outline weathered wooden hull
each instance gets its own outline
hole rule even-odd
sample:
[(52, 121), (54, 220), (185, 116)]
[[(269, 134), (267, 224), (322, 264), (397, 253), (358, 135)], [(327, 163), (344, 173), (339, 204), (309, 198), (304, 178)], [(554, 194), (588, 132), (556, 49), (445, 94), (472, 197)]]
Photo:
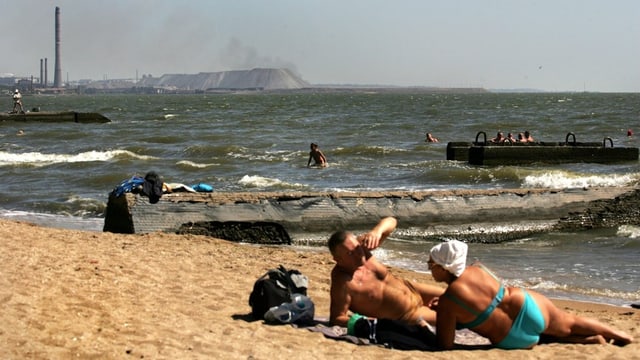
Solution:
[(64, 122), (87, 123), (107, 123), (111, 120), (98, 113), (84, 113), (71, 111), (53, 112), (46, 111), (44, 112), (28, 112), (21, 114), (0, 113), (0, 121), (6, 121), (25, 122), (29, 121), (38, 122)]

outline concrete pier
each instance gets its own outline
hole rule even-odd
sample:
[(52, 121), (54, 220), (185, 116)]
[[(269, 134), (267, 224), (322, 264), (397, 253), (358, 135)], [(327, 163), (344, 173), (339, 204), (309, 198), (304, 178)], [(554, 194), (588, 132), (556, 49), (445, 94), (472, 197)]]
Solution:
[(639, 148), (625, 147), (614, 147), (612, 138), (604, 137), (602, 142), (577, 142), (574, 133), (568, 133), (564, 142), (514, 142), (507, 140), (497, 143), (487, 142), (486, 132), (478, 132), (474, 142), (451, 142), (447, 143), (446, 156), (447, 160), (465, 161), (473, 165), (520, 165), (536, 163), (578, 163), (582, 162), (593, 163), (613, 163), (631, 161), (638, 161), (640, 152)]
[[(429, 230), (430, 237), (437, 238), (452, 236), (470, 241), (485, 242), (501, 241), (556, 229), (561, 219), (566, 219), (572, 214), (581, 214), (588, 210), (591, 203), (600, 200), (610, 200), (635, 190), (631, 188), (592, 188), (568, 190), (535, 189), (480, 190), (359, 192), (308, 193), (296, 192), (278, 193), (274, 192), (212, 193), (172, 193), (163, 195), (157, 203), (151, 204), (146, 197), (129, 193), (119, 197), (110, 196), (105, 219), (104, 231), (120, 233), (178, 232), (195, 225), (200, 228), (211, 222), (267, 222), (281, 225), (288, 233), (303, 232), (330, 232), (340, 229), (358, 230), (367, 229), (382, 217), (393, 216), (397, 218), (402, 228), (414, 227)], [(573, 229), (583, 221), (584, 217), (578, 217), (576, 221), (569, 222)], [(501, 233), (486, 230), (502, 228), (507, 228)]]
[(41, 122), (64, 122), (87, 123), (107, 123), (111, 120), (98, 113), (85, 113), (69, 111), (59, 112), (51, 112), (47, 111), (43, 112), (37, 111), (32, 112), (26, 112), (23, 114), (0, 113), (0, 122), (5, 121), (9, 121), (24, 122), (28, 121)]

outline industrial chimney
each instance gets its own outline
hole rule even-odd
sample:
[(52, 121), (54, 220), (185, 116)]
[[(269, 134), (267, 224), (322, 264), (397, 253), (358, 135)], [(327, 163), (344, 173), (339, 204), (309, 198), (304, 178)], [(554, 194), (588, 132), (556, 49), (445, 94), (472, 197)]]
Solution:
[(62, 85), (62, 75), (60, 55), (60, 8), (56, 6), (55, 11), (55, 64), (54, 79), (53, 88), (60, 88)]

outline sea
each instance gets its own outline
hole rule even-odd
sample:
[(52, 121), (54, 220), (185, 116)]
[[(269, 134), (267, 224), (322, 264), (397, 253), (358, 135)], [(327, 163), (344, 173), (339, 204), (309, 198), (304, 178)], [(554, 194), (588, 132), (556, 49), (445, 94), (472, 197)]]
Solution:
[[(447, 142), (474, 141), (478, 135), (493, 138), (498, 131), (515, 134), (528, 130), (537, 141), (563, 142), (572, 134), (578, 142), (599, 142), (609, 138), (616, 147), (640, 147), (640, 93), (453, 93), (412, 90), (388, 91), (370, 89), (359, 91), (262, 92), (136, 95), (28, 95), (23, 98), (26, 110), (99, 112), (113, 121), (104, 124), (0, 122), (0, 217), (63, 228), (101, 232), (109, 192), (122, 181), (154, 170), (167, 182), (189, 184), (207, 183), (220, 192), (255, 191), (315, 191), (424, 190), (524, 188), (575, 188), (637, 186), (640, 181), (640, 161), (615, 164), (578, 163), (553, 165), (539, 163), (525, 166), (476, 166), (446, 159)], [(470, 244), (469, 260), (479, 259), (509, 284), (534, 289), (550, 297), (627, 306), (640, 303), (640, 227), (627, 225), (609, 229), (539, 234), (496, 244)], [(417, 229), (406, 229), (401, 223), (389, 240), (374, 254), (390, 265), (427, 273), (428, 250), (436, 243), (424, 240)], [(325, 232), (296, 234), (293, 245), (311, 251), (324, 251), (323, 242), (334, 229)], [(315, 141), (328, 159), (329, 167), (322, 169), (307, 168), (309, 145)], [(8, 95), (0, 99), (0, 106), (9, 111), (13, 103)], [(439, 139), (438, 143), (424, 142), (427, 131)], [(628, 130), (639, 132), (628, 137)]]

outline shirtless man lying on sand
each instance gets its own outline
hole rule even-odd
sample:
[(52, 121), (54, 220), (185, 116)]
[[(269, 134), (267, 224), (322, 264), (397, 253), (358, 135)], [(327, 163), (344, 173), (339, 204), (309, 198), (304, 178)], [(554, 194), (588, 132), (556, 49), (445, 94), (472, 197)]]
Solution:
[(357, 236), (350, 232), (340, 231), (333, 234), (327, 242), (336, 264), (331, 273), (331, 287), (330, 322), (334, 325), (347, 326), (350, 316), (355, 313), (369, 317), (403, 321), (409, 324), (426, 326), (425, 321), (435, 325), (436, 312), (431, 308), (443, 292), (443, 288), (413, 282), (396, 277), (386, 267), (373, 257), (371, 250), (376, 249), (396, 228), (397, 222), (395, 218), (389, 217), (383, 219), (369, 232)]

